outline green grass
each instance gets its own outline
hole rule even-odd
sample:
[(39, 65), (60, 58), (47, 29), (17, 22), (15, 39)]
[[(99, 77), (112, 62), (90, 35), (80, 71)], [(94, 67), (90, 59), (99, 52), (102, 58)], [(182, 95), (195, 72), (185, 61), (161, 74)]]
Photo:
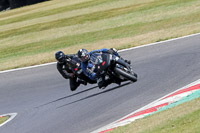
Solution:
[(0, 120), (0, 124), (4, 123), (7, 119), (8, 120), (9, 117), (1, 117)]
[[(52, 28), (57, 28), (62, 27), (79, 24), (84, 24), (82, 23), (97, 21), (103, 19), (107, 19), (113, 17), (120, 16), (133, 12), (137, 12), (139, 13), (146, 10), (150, 10), (154, 8), (163, 8), (163, 5), (168, 6), (178, 3), (175, 1), (174, 3), (174, 1), (166, 3), (166, 1), (160, 0), (162, 2), (158, 2), (146, 4), (141, 4), (135, 5), (135, 4), (124, 7), (113, 9), (97, 12), (92, 13), (84, 15), (76, 16), (68, 18), (65, 18), (53, 21), (26, 26), (22, 28), (16, 28), (9, 30), (6, 32), (0, 32), (0, 39), (3, 38), (5, 38), (9, 36), (14, 36), (31, 32), (37, 32), (45, 30)], [(13, 22), (16, 22), (15, 17), (14, 20), (12, 19), (1, 21), (0, 22), (0, 25), (4, 25), (1, 23), (8, 24), (9, 24), (10, 20), (13, 24)], [(36, 17), (35, 14), (31, 14), (33, 15), (28, 15), (29, 19), (32, 19)], [(22, 17), (17, 17), (17, 19), (22, 21), (26, 20), (28, 20)], [(188, 20), (186, 19), (188, 18), (182, 18), (178, 21), (182, 22), (182, 19)], [(39, 15), (37, 17), (41, 16), (42, 17), (41, 13), (35, 13)], [(194, 17), (193, 18), (187, 15), (188, 17), (192, 18), (191, 22), (192, 21), (194, 20)], [(51, 15), (51, 13), (47, 12), (48, 13), (44, 16), (48, 15)], [(179, 16), (177, 17), (184, 17), (183, 14)], [(198, 19), (194, 21), (198, 21), (199, 23), (199, 19)], [(196, 13), (199, 15), (199, 12)], [(166, 20), (161, 20), (164, 21)]]
[[(172, 120), (169, 121), (152, 129), (153, 130), (147, 131), (150, 133), (156, 133), (154, 132), (159, 133), (157, 132), (162, 133), (169, 133), (167, 132), (174, 133), (187, 132), (196, 133), (200, 132), (200, 124), (199, 126), (200, 120), (200, 110), (198, 110), (193, 112), (176, 119)], [(144, 132), (146, 132), (145, 130)]]
[(84, 0), (62, 0), (58, 2), (55, 0), (50, 1), (38, 4), (0, 13), (0, 64), (0, 70), (4, 70), (9, 69), (55, 61), (54, 54), (57, 50), (62, 50), (67, 53), (75, 53), (80, 48), (86, 47), (90, 50), (97, 49), (105, 47), (109, 48), (114, 47), (118, 49), (136, 46), (186, 35), (200, 32), (200, 1), (198, 0), (148, 0), (126, 0), (122, 1), (118, 0)]
[(200, 106), (199, 108), (200, 102), (200, 98), (196, 99), (187, 103), (182, 104), (178, 106), (151, 116), (138, 120), (126, 126), (117, 128), (110, 132), (108, 133), (199, 133), (200, 131)]
[(96, 0), (94, 1), (89, 1), (83, 2), (69, 6), (69, 5), (61, 7), (62, 8), (51, 9), (47, 10), (34, 13), (33, 12), (30, 16), (29, 14), (27, 15), (23, 15), (21, 16), (8, 19), (5, 20), (0, 22), (0, 25), (3, 25), (17, 22), (33, 19), (46, 16), (50, 15), (54, 15), (60, 13), (70, 11), (79, 9), (86, 8), (93, 6), (100, 5), (98, 4), (106, 3), (111, 1), (115, 1), (113, 0)]

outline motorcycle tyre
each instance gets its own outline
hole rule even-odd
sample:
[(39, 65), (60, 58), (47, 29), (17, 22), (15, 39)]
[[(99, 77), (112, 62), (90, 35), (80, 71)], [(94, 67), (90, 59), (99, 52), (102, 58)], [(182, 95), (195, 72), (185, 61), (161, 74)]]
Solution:
[(122, 76), (127, 79), (133, 81), (131, 82), (136, 82), (137, 80), (137, 74), (133, 73), (133, 74), (128, 73), (123, 70), (119, 68), (115, 67), (114, 70), (116, 73)]

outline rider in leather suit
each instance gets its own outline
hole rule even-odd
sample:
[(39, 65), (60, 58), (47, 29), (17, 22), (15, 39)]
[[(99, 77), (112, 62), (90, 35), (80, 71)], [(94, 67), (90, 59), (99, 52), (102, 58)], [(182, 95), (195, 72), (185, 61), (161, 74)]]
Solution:
[(84, 81), (88, 78), (86, 76), (81, 78), (80, 78), (74, 73), (72, 69), (74, 68), (71, 66), (75, 65), (79, 66), (80, 64), (80, 63), (76, 54), (65, 55), (62, 51), (59, 51), (55, 53), (55, 57), (57, 61), (57, 68), (59, 72), (65, 79), (69, 79), (70, 85), (70, 87), (71, 91), (75, 91), (80, 84), (82, 84), (87, 85), (87, 81)]
[[(85, 75), (89, 77), (90, 79), (95, 81), (96, 80), (98, 84), (99, 88), (104, 88), (110, 84), (114, 82), (120, 85), (120, 82), (119, 82), (114, 79), (110, 79), (112, 78), (105, 79), (105, 76), (104, 75), (100, 75), (100, 77), (98, 77), (96, 72), (90, 70), (93, 70), (90, 68), (93, 68), (93, 64), (88, 60), (91, 60), (93, 58), (93, 54), (96, 53), (100, 53), (100, 52), (104, 53), (108, 53), (113, 54), (121, 58), (117, 52), (116, 49), (110, 48), (112, 49), (107, 49), (105, 48), (103, 49), (96, 50), (89, 52), (85, 49), (80, 49), (77, 54), (79, 58), (81, 61), (81, 67)], [(125, 60), (126, 62), (130, 64), (130, 61)]]

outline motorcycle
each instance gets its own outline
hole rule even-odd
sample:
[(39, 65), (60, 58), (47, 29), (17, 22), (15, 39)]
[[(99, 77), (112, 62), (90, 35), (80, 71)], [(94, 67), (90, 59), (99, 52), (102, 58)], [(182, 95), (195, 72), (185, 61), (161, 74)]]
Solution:
[(113, 54), (103, 53), (94, 53), (92, 57), (91, 55), (90, 61), (93, 65), (94, 63), (92, 70), (90, 71), (93, 71), (97, 73), (97, 77), (102, 75), (107, 76), (110, 78), (112, 78), (120, 82), (120, 83), (126, 81), (131, 80), (129, 81), (136, 82), (137, 80), (137, 74), (133, 72), (132, 66), (126, 62), (125, 61), (125, 60)]

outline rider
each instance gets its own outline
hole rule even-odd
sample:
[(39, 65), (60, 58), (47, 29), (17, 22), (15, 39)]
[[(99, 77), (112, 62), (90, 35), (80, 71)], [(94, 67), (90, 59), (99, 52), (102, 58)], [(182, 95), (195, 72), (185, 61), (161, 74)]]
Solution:
[[(57, 63), (57, 68), (60, 73), (65, 79), (69, 79), (70, 83), (70, 87), (71, 91), (75, 91), (80, 84), (88, 85), (86, 81), (79, 78), (75, 74), (72, 70), (72, 66), (73, 64), (76, 65), (80, 65), (80, 62), (78, 62), (78, 58), (76, 54), (72, 54), (66, 55), (61, 51), (59, 51), (55, 53), (55, 57), (58, 62)], [(77, 61), (76, 59), (77, 57)]]
[[(104, 48), (102, 49), (96, 50), (89, 52), (85, 49), (80, 49), (77, 54), (81, 61), (81, 67), (85, 75), (89, 77), (92, 80), (97, 80), (99, 88), (104, 88), (108, 85), (114, 82), (118, 84), (120, 84), (120, 82), (115, 80), (116, 79), (109, 78), (107, 79), (106, 80), (104, 75), (100, 75), (100, 77), (98, 77), (96, 72), (94, 71), (96, 70), (92, 70), (93, 66), (93, 64), (88, 60), (91, 60), (91, 56), (92, 57), (94, 53), (100, 53), (100, 52), (104, 53), (108, 53), (113, 54), (121, 58), (117, 52), (117, 50), (113, 48), (109, 49)], [(130, 64), (130, 61), (125, 60), (126, 62)]]

